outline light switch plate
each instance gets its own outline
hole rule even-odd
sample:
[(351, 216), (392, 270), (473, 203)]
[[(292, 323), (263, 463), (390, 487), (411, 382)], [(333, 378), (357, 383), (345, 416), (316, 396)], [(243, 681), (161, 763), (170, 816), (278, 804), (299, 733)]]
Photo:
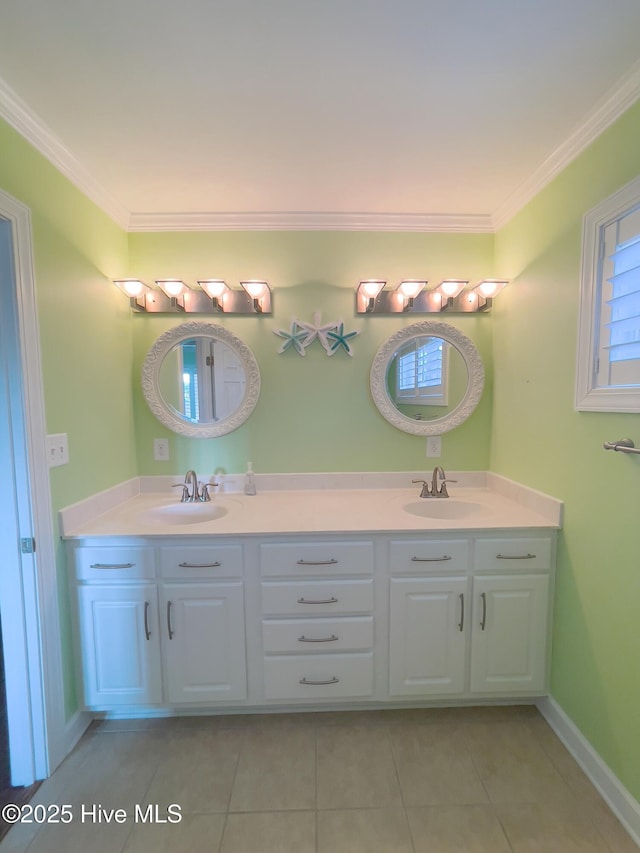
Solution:
[(48, 464), (50, 468), (68, 464), (69, 460), (68, 437), (66, 433), (61, 434), (55, 434), (47, 435), (46, 440)]

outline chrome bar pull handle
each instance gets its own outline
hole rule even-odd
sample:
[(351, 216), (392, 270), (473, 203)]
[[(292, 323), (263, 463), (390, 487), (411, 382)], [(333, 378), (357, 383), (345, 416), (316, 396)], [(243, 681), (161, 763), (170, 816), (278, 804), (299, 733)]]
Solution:
[(90, 568), (95, 569), (103, 570), (120, 569), (124, 569), (133, 568), (135, 565), (135, 563), (127, 562), (129, 563), (113, 564), (106, 564), (98, 563), (90, 565)]
[(338, 683), (340, 679), (334, 676), (330, 679), (324, 680), (310, 680), (304, 677), (298, 682), (303, 685), (326, 685)]
[(219, 561), (215, 561), (211, 563), (191, 563), (185, 562), (179, 563), (179, 568), (193, 568), (197, 569), (212, 568), (220, 567), (222, 565)]
[(296, 602), (300, 604), (317, 605), (333, 604), (338, 602), (338, 598), (333, 596), (329, 599), (313, 600), (306, 599), (303, 597), (299, 598)]
[(338, 641), (339, 637), (333, 634), (329, 637), (317, 638), (308, 638), (303, 635), (301, 635), (298, 639), (299, 642), (315, 643), (322, 643), (329, 642)]
[(149, 621), (148, 617), (150, 604), (149, 601), (145, 601), (144, 612), (144, 627), (146, 640), (149, 641), (151, 637), (151, 632), (149, 626)]
[(486, 598), (486, 593), (481, 593), (482, 607), (482, 616), (480, 625), (483, 632), (485, 630), (486, 622), (487, 609)]
[(459, 631), (462, 632), (464, 627), (464, 618), (465, 614), (464, 607), (464, 594), (459, 594), (460, 608), (460, 620), (458, 624)]
[(169, 600), (167, 603), (167, 627), (169, 640), (172, 640), (174, 636), (174, 632), (172, 626), (171, 618), (172, 610), (172, 602)]
[(512, 560), (522, 560), (535, 559), (537, 555), (528, 553), (523, 555), (505, 555), (498, 553), (496, 556), (497, 559)]
[(297, 565), (315, 566), (330, 565), (334, 565), (339, 562), (336, 558), (331, 558), (327, 560), (313, 561), (302, 559), (297, 560)]
[(436, 562), (449, 561), (453, 558), (450, 556), (444, 555), (440, 557), (419, 557), (415, 556), (411, 557), (411, 561), (416, 562)]

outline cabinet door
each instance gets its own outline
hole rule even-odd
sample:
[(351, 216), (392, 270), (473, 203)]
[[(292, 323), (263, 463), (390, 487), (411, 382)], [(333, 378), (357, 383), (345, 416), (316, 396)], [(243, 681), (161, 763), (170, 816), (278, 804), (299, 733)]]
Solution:
[(465, 686), (465, 611), (467, 587), (467, 578), (447, 578), (391, 579), (390, 584), (390, 695), (425, 695), (462, 693)]
[(80, 640), (85, 700), (85, 705), (96, 709), (127, 705), (151, 704), (160, 702), (162, 698), (160, 662), (160, 644), (158, 634), (156, 586), (152, 584), (84, 586), (78, 587)]
[(472, 692), (499, 694), (524, 694), (543, 691), (545, 687), (549, 575), (505, 575), (499, 576), (476, 577), (473, 581), (473, 608), (470, 688)]
[(165, 583), (162, 588), (163, 649), (164, 653), (166, 698), (169, 703), (208, 703), (224, 700), (246, 699), (247, 689), (243, 595), (242, 583), (197, 584)]

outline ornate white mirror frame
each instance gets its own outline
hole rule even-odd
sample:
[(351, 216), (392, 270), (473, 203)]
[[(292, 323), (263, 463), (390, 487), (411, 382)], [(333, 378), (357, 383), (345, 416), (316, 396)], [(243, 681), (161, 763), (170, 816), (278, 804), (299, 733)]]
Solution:
[[(393, 426), (400, 430), (411, 434), (425, 436), (442, 434), (451, 430), (463, 423), (475, 409), (481, 397), (484, 385), (484, 367), (479, 353), (472, 341), (456, 328), (446, 323), (435, 321), (424, 321), (406, 327), (393, 334), (381, 345), (374, 358), (370, 373), (370, 388), (375, 405), (384, 418)], [(420, 420), (409, 417), (398, 410), (390, 396), (387, 381), (387, 375), (390, 364), (399, 347), (420, 336), (430, 336), (440, 338), (454, 347), (462, 358), (466, 367), (468, 380), (464, 395), (458, 404), (443, 416), (427, 420)]]
[[(142, 387), (145, 398), (152, 412), (160, 422), (179, 435), (194, 438), (209, 438), (221, 436), (234, 430), (246, 421), (253, 411), (257, 403), (260, 391), (261, 380), (258, 364), (250, 348), (238, 337), (223, 327), (216, 324), (193, 321), (175, 327), (160, 335), (147, 354), (143, 365), (142, 376)], [(192, 422), (183, 416), (163, 399), (160, 387), (160, 371), (164, 358), (181, 342), (195, 337), (207, 337), (225, 344), (232, 349), (244, 368), (246, 381), (244, 396), (237, 408), (228, 416), (220, 420), (200, 424)]]

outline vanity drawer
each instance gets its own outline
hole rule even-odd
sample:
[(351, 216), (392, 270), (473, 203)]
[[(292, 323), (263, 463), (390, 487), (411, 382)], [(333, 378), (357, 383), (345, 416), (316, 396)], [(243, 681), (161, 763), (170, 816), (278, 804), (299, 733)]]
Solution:
[(373, 654), (369, 654), (269, 657), (264, 658), (265, 698), (273, 700), (280, 699), (303, 699), (313, 702), (320, 698), (327, 699), (370, 696), (373, 691)]
[(553, 543), (551, 538), (535, 537), (528, 538), (522, 537), (508, 537), (510, 538), (483, 539), (475, 542), (474, 564), (475, 570), (519, 570), (528, 571), (532, 569), (550, 569), (552, 564)]
[(243, 573), (242, 547), (238, 545), (210, 545), (161, 546), (159, 561), (160, 565), (160, 573), (162, 577), (193, 579), (210, 578), (241, 578)]
[(390, 544), (390, 570), (392, 574), (423, 574), (431, 572), (467, 571), (469, 567), (469, 557), (470, 553), (469, 542), (464, 539), (441, 539), (435, 540), (415, 539), (413, 540), (392, 540)]
[(265, 653), (275, 653), (298, 652), (309, 654), (340, 651), (359, 651), (371, 649), (373, 644), (373, 617), (364, 617), (327, 619), (321, 618), (300, 620), (296, 619), (280, 620), (264, 620), (263, 625), (263, 649)]
[(336, 614), (371, 613), (373, 606), (373, 579), (359, 580), (344, 580), (336, 579), (331, 581), (261, 582), (263, 615), (328, 616)]
[(302, 576), (319, 575), (372, 574), (373, 568), (373, 544), (369, 542), (311, 542), (266, 544), (260, 545), (260, 556), (261, 572), (263, 576)]
[(78, 580), (104, 581), (103, 582), (142, 579), (146, 578), (151, 579), (155, 578), (154, 557), (153, 548), (129, 546), (99, 546), (95, 547), (78, 548), (74, 550), (75, 572)]

